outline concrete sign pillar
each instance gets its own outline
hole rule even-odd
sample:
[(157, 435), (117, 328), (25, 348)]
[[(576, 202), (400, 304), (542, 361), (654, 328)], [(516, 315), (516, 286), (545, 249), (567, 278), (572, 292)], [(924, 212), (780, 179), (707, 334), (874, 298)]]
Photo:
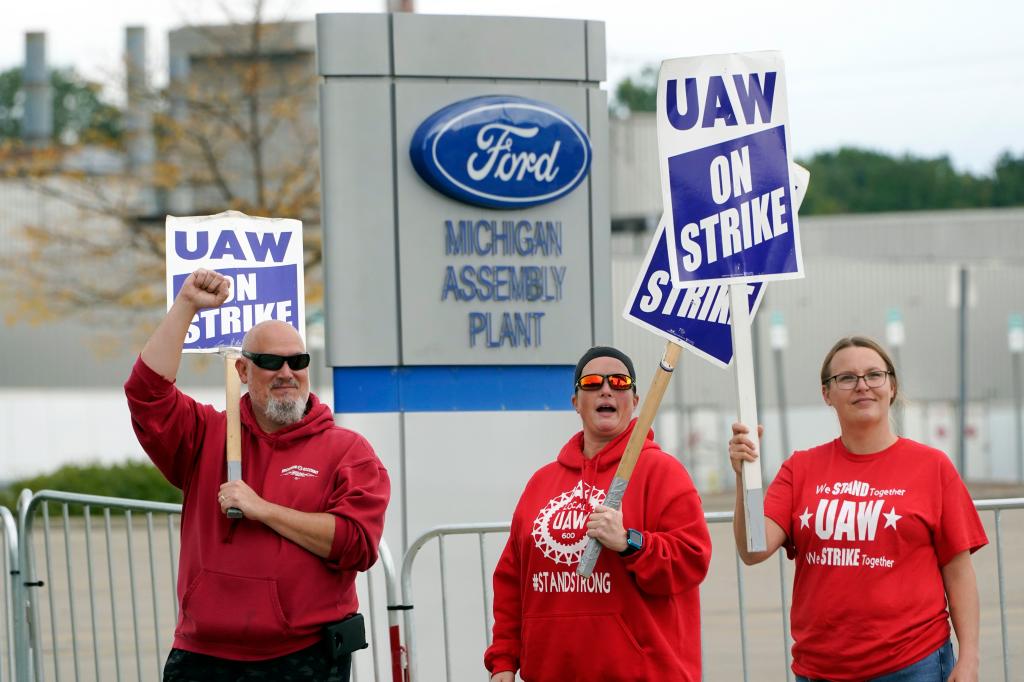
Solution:
[(589, 345), (611, 342), (611, 322), (606, 93), (598, 87), (605, 76), (604, 25), (598, 21), (401, 14), (318, 14), (317, 49), (320, 96), (327, 361), (335, 372), (335, 412), (386, 412), (569, 409), (573, 363)]

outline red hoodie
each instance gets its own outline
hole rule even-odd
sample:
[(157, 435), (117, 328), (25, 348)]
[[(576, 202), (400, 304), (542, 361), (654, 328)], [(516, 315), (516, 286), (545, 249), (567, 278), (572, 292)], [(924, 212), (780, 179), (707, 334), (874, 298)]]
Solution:
[(305, 512), (326, 512), (335, 516), (335, 532), (330, 556), (325, 560), (286, 539), (256, 520), (228, 520), (216, 502), (220, 485), (226, 480), (225, 444), (226, 414), (194, 401), (138, 359), (125, 386), (134, 429), (143, 448), (170, 483), (184, 490), (177, 594), (181, 605), (173, 646), (188, 651), (234, 660), (262, 660), (286, 655), (312, 645), (322, 638), (322, 627), (358, 610), (354, 575), (375, 563), (391, 487), (386, 471), (364, 438), (334, 424), (332, 412), (311, 393), (308, 412), (301, 421), (268, 435), (256, 423), (249, 395), (243, 396), (240, 407), (244, 481), (265, 500)]
[(643, 532), (643, 550), (627, 558), (604, 548), (590, 580), (574, 574), (587, 539), (585, 524), (594, 504), (602, 502), (636, 421), (589, 461), (582, 455), (583, 433), (576, 433), (562, 449), (556, 461), (540, 469), (527, 484), (514, 513), (510, 537), (494, 572), (494, 614), (493, 643), (485, 652), (485, 665), (491, 673), (519, 669), (522, 679), (531, 682), (697, 680), (701, 678), (699, 586), (707, 573), (712, 548), (698, 493), (682, 464), (661, 450), (649, 434), (623, 499), (623, 526)]

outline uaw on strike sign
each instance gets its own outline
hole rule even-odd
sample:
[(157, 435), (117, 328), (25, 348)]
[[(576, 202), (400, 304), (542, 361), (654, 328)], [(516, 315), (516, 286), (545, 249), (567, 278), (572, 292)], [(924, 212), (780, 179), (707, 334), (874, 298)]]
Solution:
[(752, 282), (803, 277), (790, 171), (791, 149), (783, 60), (778, 51), (672, 59), (662, 63), (658, 85), (658, 141), (671, 280), (683, 286), (731, 279)]
[[(726, 285), (709, 284), (701, 285), (681, 285), (672, 281), (669, 269), (670, 251), (668, 244), (666, 221), (663, 217), (658, 226), (623, 312), (624, 318), (692, 351), (699, 356), (717, 366), (727, 368), (733, 357), (728, 290)], [(802, 167), (794, 163), (791, 168), (794, 212), (798, 212), (811, 174)], [(766, 286), (764, 282), (753, 282), (746, 285), (750, 315), (754, 316), (761, 302)]]
[(166, 284), (169, 309), (186, 278), (198, 268), (213, 269), (231, 279), (231, 290), (227, 301), (219, 307), (199, 311), (190, 324), (183, 349), (187, 352), (215, 352), (221, 347), (240, 347), (245, 333), (259, 322), (272, 319), (284, 321), (295, 327), (304, 339), (304, 296), (302, 226), (299, 220), (250, 217), (234, 210), (211, 216), (183, 217), (168, 216), (166, 223)]

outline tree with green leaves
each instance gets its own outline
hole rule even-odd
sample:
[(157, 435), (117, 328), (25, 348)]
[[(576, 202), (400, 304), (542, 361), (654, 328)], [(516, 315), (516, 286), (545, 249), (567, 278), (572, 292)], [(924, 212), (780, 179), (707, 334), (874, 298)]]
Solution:
[[(924, 158), (909, 154), (899, 156), (863, 149), (845, 147), (837, 150), (820, 152), (797, 162), (811, 170), (811, 183), (801, 211), (803, 215), (895, 211), (1024, 206), (1024, 153), (1019, 157), (1008, 151), (1000, 155), (990, 176), (957, 171), (948, 157)], [(658, 66), (647, 65), (618, 83), (611, 107), (613, 113), (652, 113), (656, 111)]]
[(996, 206), (1017, 206), (1024, 205), (1024, 152), (1018, 158), (1008, 151), (1002, 154), (995, 163), (994, 178), (992, 192), (992, 203)]
[(612, 108), (620, 113), (631, 112), (655, 112), (657, 99), (657, 83), (659, 68), (654, 65), (646, 65), (635, 76), (628, 76), (617, 84)]
[(805, 215), (917, 210), (933, 210), (1011, 206), (1024, 205), (1024, 156), (1018, 158), (1008, 151), (1000, 157), (991, 176), (980, 176), (956, 170), (947, 156), (924, 158), (908, 154), (897, 157), (874, 151), (845, 147), (835, 151), (820, 152), (799, 162), (811, 172), (811, 183), (800, 213)]
[[(71, 68), (52, 70), (50, 76), (53, 118), (53, 141), (67, 144), (117, 142), (123, 133), (121, 111), (104, 98), (101, 85), (84, 78)], [(18, 140), (21, 136), (21, 128), (24, 111), (23, 78), (23, 68), (17, 67), (0, 73), (0, 140)]]

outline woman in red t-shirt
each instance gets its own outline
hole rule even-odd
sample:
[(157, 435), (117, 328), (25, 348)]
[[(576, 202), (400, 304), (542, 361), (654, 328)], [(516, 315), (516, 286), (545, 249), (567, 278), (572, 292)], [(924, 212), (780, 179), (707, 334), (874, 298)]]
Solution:
[[(766, 552), (747, 552), (740, 474), (743, 461), (756, 461), (757, 449), (743, 424), (734, 424), (728, 452), (738, 479), (733, 531), (740, 556), (747, 565), (763, 562), (782, 546), (796, 563), (792, 604), (793, 668), (799, 682), (829, 681), (978, 682), (979, 609), (976, 579), (969, 554), (988, 543), (983, 527), (964, 484), (945, 453), (894, 434), (889, 421), (890, 408), (899, 392), (893, 361), (878, 343), (862, 336), (839, 339), (826, 356), (821, 369), (822, 397), (838, 416), (840, 435), (836, 440), (794, 454), (784, 462), (764, 497)], [(950, 617), (959, 643), (959, 660), (954, 660), (950, 635)]]

